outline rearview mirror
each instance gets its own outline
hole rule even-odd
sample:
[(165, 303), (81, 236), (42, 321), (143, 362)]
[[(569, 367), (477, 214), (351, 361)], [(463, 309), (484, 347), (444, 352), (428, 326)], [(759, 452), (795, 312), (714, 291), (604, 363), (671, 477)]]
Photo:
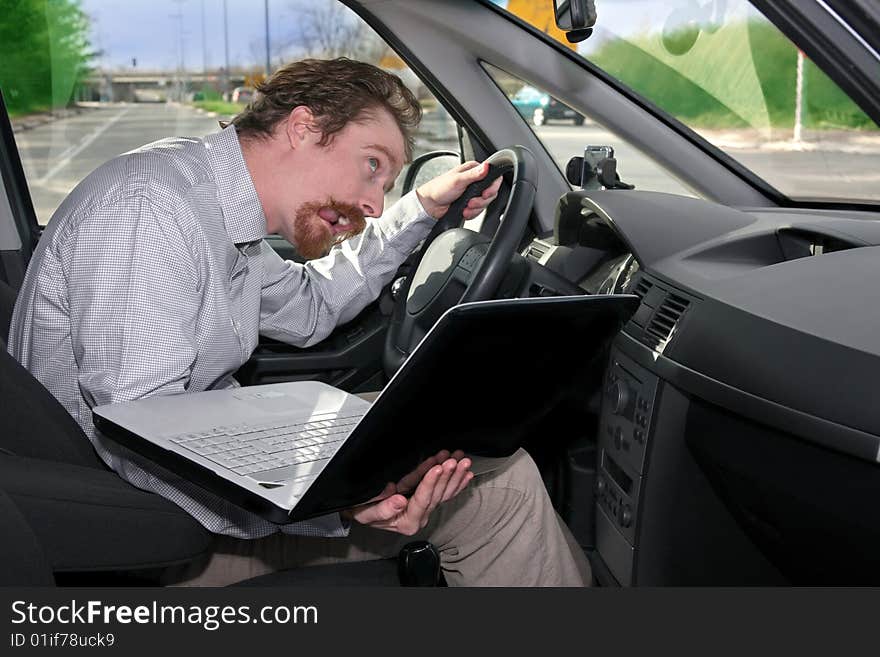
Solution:
[(566, 32), (567, 39), (572, 43), (584, 40), (592, 33), (592, 29), (595, 24), (597, 16), (594, 0), (554, 0), (554, 14), (556, 25), (562, 30)]

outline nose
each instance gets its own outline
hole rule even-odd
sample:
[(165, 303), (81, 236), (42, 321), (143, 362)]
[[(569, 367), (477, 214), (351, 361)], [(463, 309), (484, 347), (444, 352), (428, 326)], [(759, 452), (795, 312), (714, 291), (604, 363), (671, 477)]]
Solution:
[(380, 188), (378, 191), (372, 189), (363, 196), (360, 205), (365, 216), (372, 217), (380, 217), (384, 209), (384, 192)]

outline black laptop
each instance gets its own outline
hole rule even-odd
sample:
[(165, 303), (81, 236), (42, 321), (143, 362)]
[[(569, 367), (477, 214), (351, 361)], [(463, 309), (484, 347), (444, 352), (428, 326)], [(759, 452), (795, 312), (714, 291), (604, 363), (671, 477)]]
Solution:
[(396, 482), (437, 451), (458, 449), (477, 457), (505, 457), (514, 453), (583, 368), (601, 366), (594, 361), (638, 306), (638, 298), (630, 295), (587, 295), (483, 301), (459, 305), (445, 312), (372, 404), (331, 386), (313, 381), (282, 383), (151, 398), (96, 407), (92, 412), (96, 428), (104, 435), (214, 493), (275, 523), (292, 522), (358, 505), (377, 496), (389, 481)]

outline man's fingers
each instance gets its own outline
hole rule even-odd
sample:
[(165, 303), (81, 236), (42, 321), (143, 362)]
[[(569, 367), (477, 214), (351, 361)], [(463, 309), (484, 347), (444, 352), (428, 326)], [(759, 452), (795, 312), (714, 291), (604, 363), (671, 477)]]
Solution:
[(393, 519), (405, 510), (407, 506), (407, 499), (402, 495), (396, 494), (383, 500), (356, 507), (351, 510), (353, 519), (358, 522), (366, 525), (379, 523)]
[(494, 198), (497, 194), (499, 190), (503, 178), (499, 176), (488, 188), (482, 192), (482, 197), (485, 199)]
[(468, 207), (487, 207), (497, 196), (500, 186), (502, 178), (500, 176), (478, 196), (471, 198), (468, 203)]
[(441, 503), (449, 481), (455, 472), (458, 466), (458, 462), (453, 459), (448, 459), (442, 463), (442, 472), (436, 483), (432, 492), (431, 504), (428, 511), (432, 511), (437, 505)]
[(436, 455), (423, 460), (414, 470), (403, 477), (398, 484), (402, 491), (409, 491), (415, 488), (428, 470), (439, 462)]
[(406, 513), (407, 519), (415, 523), (420, 527), (422, 526), (422, 519), (426, 518), (432, 507), (431, 504), (435, 487), (443, 472), (443, 466), (437, 465), (430, 469), (425, 475), (408, 502)]
[(382, 492), (370, 501), (376, 501), (385, 499), (393, 495), (397, 492), (397, 488), (393, 482), (388, 482)]
[(468, 471), (462, 479), (461, 483), (460, 483), (458, 488), (455, 492), (453, 496), (458, 495), (468, 485), (475, 475), (472, 471)]
[(491, 204), (496, 199), (501, 183), (501, 177), (498, 177), (487, 189), (483, 191), (481, 195), (470, 199), (467, 204), (463, 212), (463, 216), (467, 219), (471, 219), (475, 217)]
[[(448, 450), (442, 450), (433, 456), (429, 457), (420, 463), (414, 470), (403, 477), (398, 483), (398, 489), (402, 492), (409, 492), (415, 488), (430, 468), (445, 461), (450, 458), (450, 454)], [(455, 457), (458, 461), (465, 455), (459, 449), (457, 452), (461, 456)]]
[(464, 172), (474, 168), (480, 165), (480, 163), (474, 160), (470, 160), (463, 163), (454, 168), (453, 171), (458, 172)]
[(444, 490), (440, 501), (445, 502), (452, 498), (459, 492), (462, 481), (469, 471), (471, 464), (470, 459), (466, 459), (459, 460), (455, 469), (452, 473), (448, 481)]
[[(427, 470), (409, 500), (398, 492), (385, 499), (351, 509), (351, 517), (359, 523), (408, 535), (412, 535), (426, 525), (430, 514), (437, 505), (450, 499), (463, 490), (474, 476), (469, 470), (471, 462), (460, 449), (450, 454), (447, 450), (443, 450), (436, 455), (427, 459), (423, 464), (441, 457), (447, 457), (440, 465), (434, 465)], [(395, 486), (389, 483), (383, 494), (392, 490)]]

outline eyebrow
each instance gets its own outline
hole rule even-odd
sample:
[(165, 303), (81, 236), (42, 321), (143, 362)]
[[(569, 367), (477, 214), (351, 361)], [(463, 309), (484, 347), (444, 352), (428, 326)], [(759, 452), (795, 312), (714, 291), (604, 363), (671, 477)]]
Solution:
[[(374, 149), (379, 151), (385, 155), (390, 161), (393, 169), (397, 164), (397, 159), (389, 148), (381, 144), (373, 143), (365, 146), (364, 149)], [(393, 180), (391, 185), (384, 190), (387, 195), (394, 187), (394, 183)]]

